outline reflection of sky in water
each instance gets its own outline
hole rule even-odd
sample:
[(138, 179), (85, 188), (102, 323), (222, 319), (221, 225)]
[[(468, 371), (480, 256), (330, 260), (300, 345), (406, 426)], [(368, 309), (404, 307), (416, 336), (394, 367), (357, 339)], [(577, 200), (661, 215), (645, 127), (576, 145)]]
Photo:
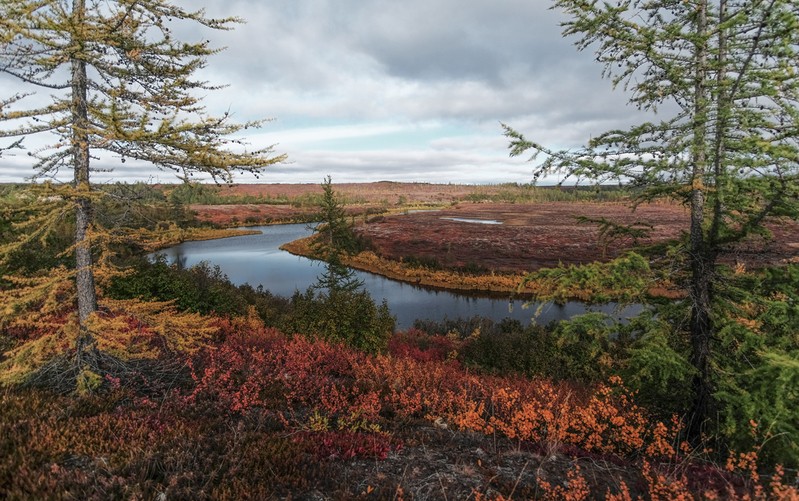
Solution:
[[(204, 260), (212, 265), (218, 265), (233, 283), (259, 285), (277, 295), (290, 296), (297, 290), (304, 291), (315, 282), (324, 269), (321, 263), (289, 254), (278, 249), (281, 244), (309, 235), (310, 231), (305, 224), (256, 227), (264, 234), (195, 242), (188, 242), (158, 252), (167, 256), (169, 262), (179, 261), (187, 268)], [(410, 327), (416, 318), (440, 320), (479, 315), (497, 320), (509, 317), (528, 323), (536, 314), (537, 304), (523, 309), (523, 302), (517, 300), (512, 304), (506, 299), (475, 298), (444, 291), (429, 290), (364, 272), (357, 272), (357, 277), (364, 282), (364, 287), (378, 303), (385, 299), (397, 320), (397, 327), (401, 329)], [(573, 302), (561, 306), (552, 304), (544, 306), (535, 321), (544, 324), (557, 320), (561, 320), (586, 311), (584, 304)], [(612, 304), (590, 308), (616, 315)], [(637, 312), (639, 308), (622, 312), (623, 317)]]
[(445, 220), (449, 220), (457, 222), (470, 223), (477, 224), (498, 225), (502, 225), (503, 223), (499, 221), (495, 220), (471, 219), (469, 218), (451, 217), (442, 217), (439, 219)]

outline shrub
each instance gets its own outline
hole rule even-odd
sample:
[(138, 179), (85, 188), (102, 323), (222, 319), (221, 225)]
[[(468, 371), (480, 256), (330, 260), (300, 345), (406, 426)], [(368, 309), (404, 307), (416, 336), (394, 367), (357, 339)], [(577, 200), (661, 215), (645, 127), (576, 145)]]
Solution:
[(334, 290), (326, 292), (309, 289), (304, 293), (295, 293), (291, 300), (290, 311), (281, 328), (287, 332), (298, 333), (332, 342), (343, 343), (361, 350), (374, 353), (385, 350), (389, 338), (394, 331), (395, 321), (385, 301), (378, 306), (366, 291), (356, 290)]
[(431, 361), (444, 361), (452, 358), (453, 355), (457, 355), (461, 343), (455, 340), (450, 336), (446, 336), (438, 335), (432, 336), (420, 330), (413, 328), (406, 331), (395, 333), (390, 339), (388, 343), (388, 350), (391, 355), (397, 357), (410, 358), (414, 360), (422, 362)]
[(187, 269), (168, 264), (164, 256), (159, 256), (152, 261), (141, 258), (130, 263), (133, 271), (126, 275), (114, 278), (106, 292), (111, 297), (117, 299), (139, 299), (147, 301), (174, 301), (177, 309), (205, 314), (215, 313), (221, 315), (245, 315), (249, 306), (254, 306), (261, 318), (273, 325), (279, 323), (289, 300), (275, 296), (261, 288), (254, 288), (248, 285), (234, 286), (217, 266), (213, 267), (204, 262)]

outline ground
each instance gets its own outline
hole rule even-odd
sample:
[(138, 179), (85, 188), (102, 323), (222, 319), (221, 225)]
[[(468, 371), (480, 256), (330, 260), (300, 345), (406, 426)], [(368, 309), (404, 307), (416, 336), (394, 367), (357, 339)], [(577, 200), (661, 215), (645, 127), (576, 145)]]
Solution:
[[(383, 218), (359, 228), (359, 232), (371, 242), (378, 254), (394, 259), (411, 256), (435, 259), (444, 267), (477, 267), (499, 271), (529, 271), (544, 267), (553, 267), (559, 264), (580, 264), (616, 256), (633, 243), (629, 238), (603, 245), (596, 224), (580, 223), (578, 217), (604, 218), (623, 224), (642, 222), (652, 225), (651, 236), (641, 239), (639, 243), (644, 245), (679, 238), (681, 229), (687, 224), (687, 214), (681, 207), (673, 205), (649, 205), (632, 212), (624, 205), (613, 203), (591, 203), (549, 202), (516, 204), (502, 203), (463, 203), (441, 211), (412, 213), (405, 216)], [(502, 224), (480, 224), (470, 220), (496, 222)]]
[[(361, 184), (335, 184), (334, 188), (352, 214), (364, 215), (356, 220), (367, 223), (359, 226), (358, 231), (370, 241), (377, 255), (396, 260), (410, 257), (437, 262), (440, 266), (516, 272), (522, 272), (565, 264), (577, 264), (613, 258), (634, 244), (649, 245), (679, 239), (688, 226), (688, 213), (684, 206), (674, 203), (641, 204), (633, 212), (626, 203), (615, 201), (597, 203), (566, 201), (533, 202), (529, 199), (557, 199), (559, 193), (555, 188), (533, 192), (528, 188), (513, 185), (483, 186), (380, 182)], [(312, 195), (321, 193), (321, 186), (309, 184), (274, 185), (239, 185), (221, 188), (228, 195), (285, 198), (293, 203), (208, 206), (192, 206), (199, 219), (223, 225), (305, 220), (315, 212)], [(738, 247), (724, 257), (725, 262), (753, 267), (799, 260), (799, 224), (786, 221), (771, 221), (767, 225), (774, 237), (768, 243), (757, 237)], [(580, 216), (592, 219), (603, 219), (626, 225), (641, 223), (649, 225), (648, 236), (636, 240), (625, 238), (608, 241), (601, 239), (598, 224), (580, 223)], [(452, 220), (447, 218), (495, 221), (503, 224), (482, 224)], [(391, 211), (391, 215), (366, 217), (380, 211)], [(408, 210), (402, 213), (404, 207), (421, 207), (422, 210)]]

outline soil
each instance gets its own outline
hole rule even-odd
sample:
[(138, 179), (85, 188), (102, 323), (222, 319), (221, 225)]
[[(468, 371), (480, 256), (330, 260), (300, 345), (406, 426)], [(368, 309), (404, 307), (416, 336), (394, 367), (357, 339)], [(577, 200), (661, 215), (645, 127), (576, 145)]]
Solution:
[[(608, 491), (617, 492), (621, 482), (634, 487), (640, 482), (630, 465), (622, 465), (617, 457), (604, 457), (580, 452), (571, 447), (553, 444), (550, 451), (539, 445), (515, 442), (503, 438), (450, 430), (445, 427), (418, 426), (397, 434), (403, 437), (403, 447), (399, 451), (390, 453), (384, 461), (356, 460), (331, 464), (327, 472), (332, 483), (298, 495), (299, 499), (478, 499), (482, 495), (484, 499), (530, 499), (544, 497), (538, 481), (548, 482), (554, 486), (566, 486), (568, 473), (578, 467), (591, 490), (600, 496)], [(323, 492), (335, 492), (336, 496), (327, 496)]]

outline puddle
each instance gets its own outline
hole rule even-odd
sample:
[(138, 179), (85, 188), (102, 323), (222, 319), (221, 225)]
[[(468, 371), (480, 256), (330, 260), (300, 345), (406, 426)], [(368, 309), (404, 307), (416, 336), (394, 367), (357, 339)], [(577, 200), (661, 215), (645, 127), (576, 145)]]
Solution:
[(504, 224), (500, 221), (495, 220), (475, 219), (464, 218), (452, 217), (442, 217), (441, 219), (445, 220), (449, 220), (459, 222), (480, 224), (497, 225), (501, 225)]

